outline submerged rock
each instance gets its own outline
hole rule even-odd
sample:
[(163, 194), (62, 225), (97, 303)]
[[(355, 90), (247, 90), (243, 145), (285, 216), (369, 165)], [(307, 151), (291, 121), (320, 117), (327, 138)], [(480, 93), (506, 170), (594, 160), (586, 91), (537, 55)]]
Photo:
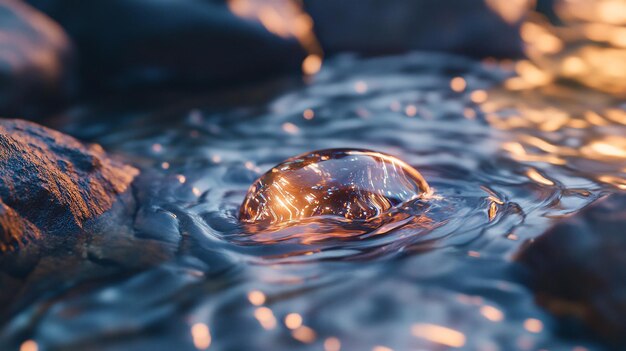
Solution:
[(110, 209), (116, 200), (118, 194), (125, 192), (138, 171), (134, 168), (110, 159), (98, 145), (86, 146), (71, 137), (36, 124), (20, 120), (1, 119), (0, 124), (0, 206), (1, 251), (10, 251), (22, 245), (29, 239), (41, 235), (64, 235), (82, 228), (84, 223)]
[(597, 334), (614, 343), (626, 344), (626, 215), (623, 211), (626, 207), (626, 194), (616, 194), (604, 199), (573, 216), (562, 221), (522, 250), (518, 255), (517, 259), (530, 270), (532, 287), (536, 292), (538, 303), (557, 315), (583, 321), (595, 330)]
[(30, 116), (39, 112), (43, 109), (52, 107), (69, 94), (72, 87), (72, 52), (69, 40), (59, 26), (47, 17), (20, 1), (8, 0), (0, 2), (0, 115), (9, 116), (13, 115)]

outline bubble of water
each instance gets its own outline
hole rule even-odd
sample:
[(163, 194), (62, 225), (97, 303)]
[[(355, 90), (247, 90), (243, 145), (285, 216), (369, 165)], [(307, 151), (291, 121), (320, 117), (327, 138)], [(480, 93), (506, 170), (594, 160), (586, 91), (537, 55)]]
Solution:
[(246, 223), (253, 223), (257, 225), (280, 225), (294, 222), (311, 217), (330, 216), (348, 221), (367, 221), (377, 217), (402, 204), (419, 198), (430, 192), (428, 184), (418, 171), (404, 162), (392, 156), (378, 152), (360, 149), (326, 149), (303, 154), (289, 159), (271, 169), (252, 184), (240, 209), (240, 220)]

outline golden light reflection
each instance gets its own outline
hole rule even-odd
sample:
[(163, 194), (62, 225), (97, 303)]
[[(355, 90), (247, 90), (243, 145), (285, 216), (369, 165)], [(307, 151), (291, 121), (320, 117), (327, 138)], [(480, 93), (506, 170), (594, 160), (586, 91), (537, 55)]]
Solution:
[(300, 130), (295, 124), (288, 122), (287, 122), (282, 125), (282, 129), (286, 132), (293, 135), (298, 134), (299, 134)]
[(486, 5), (494, 12), (498, 14), (508, 23), (513, 24), (519, 22), (532, 6), (535, 1), (531, 0), (485, 0)]
[(420, 323), (412, 325), (411, 330), (413, 336), (446, 346), (458, 348), (464, 346), (466, 341), (466, 338), (464, 334), (456, 330), (447, 327), (431, 324)]
[(393, 349), (385, 346), (377, 345), (372, 348), (372, 351), (393, 351)]
[(307, 120), (312, 120), (314, 118), (315, 114), (313, 110), (311, 109), (306, 109), (303, 113), (303, 117)]
[(323, 345), (324, 345), (324, 351), (340, 351), (341, 349), (341, 343), (339, 339), (335, 337), (330, 337), (326, 338)]
[(451, 80), (450, 85), (451, 89), (456, 92), (460, 92), (464, 91), (467, 85), (466, 80), (461, 77), (456, 77)]
[(231, 12), (240, 17), (255, 20), (259, 22), (270, 32), (284, 38), (295, 38), (306, 51), (308, 54), (302, 63), (302, 70), (304, 74), (311, 75), (316, 73), (321, 69), (323, 57), (323, 51), (313, 31), (313, 19), (303, 10), (301, 2), (293, 0), (228, 0), (227, 4)]
[(535, 169), (533, 168), (529, 168), (526, 173), (528, 177), (536, 182), (541, 184), (550, 186), (554, 185), (554, 182), (545, 177)]
[(269, 330), (276, 328), (276, 319), (271, 309), (267, 307), (258, 307), (254, 312), (255, 317), (264, 329)]
[(526, 53), (532, 63), (540, 71), (526, 69), (522, 72), (518, 71), (519, 77), (510, 78), (506, 86), (512, 90), (531, 89), (535, 87), (547, 85), (562, 79), (570, 80), (597, 90), (613, 94), (622, 98), (626, 96), (626, 12), (626, 0), (557, 0), (555, 4), (555, 12), (563, 24), (559, 26), (552, 25), (548, 20), (538, 13), (532, 13), (521, 26), (520, 35), (525, 44)]
[(303, 321), (301, 315), (297, 313), (291, 313), (286, 316), (285, 317), (284, 321), (285, 325), (288, 329), (296, 329), (303, 325), (302, 324)]
[(292, 333), (292, 337), (297, 340), (303, 343), (311, 343), (315, 341), (317, 336), (314, 330), (306, 326), (301, 326), (291, 331), (293, 332)]
[(203, 323), (197, 323), (192, 326), (191, 331), (192, 336), (194, 345), (198, 350), (204, 350), (208, 349), (211, 344), (211, 337), (209, 329), (207, 325)]
[(266, 301), (266, 297), (264, 293), (260, 291), (256, 290), (255, 290), (248, 292), (248, 299), (252, 305), (259, 306), (263, 305)]
[(480, 307), (480, 313), (487, 319), (494, 322), (499, 322), (503, 320), (504, 319), (504, 315), (502, 311), (492, 306), (487, 305)]
[(38, 344), (33, 340), (25, 340), (20, 346), (20, 347), (19, 351), (38, 351)]
[(532, 333), (538, 333), (542, 331), (543, 329), (543, 324), (540, 320), (532, 318), (531, 318), (524, 320), (524, 328), (528, 331)]

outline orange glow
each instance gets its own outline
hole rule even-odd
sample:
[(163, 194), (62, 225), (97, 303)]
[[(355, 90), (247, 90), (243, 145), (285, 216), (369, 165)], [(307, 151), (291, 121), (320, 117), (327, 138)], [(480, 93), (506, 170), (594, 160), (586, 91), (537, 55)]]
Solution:
[(487, 319), (494, 322), (499, 322), (503, 320), (504, 318), (504, 314), (498, 309), (492, 306), (487, 305), (480, 307), (480, 311), (483, 316)]
[(417, 113), (417, 107), (413, 105), (408, 105), (405, 109), (405, 114), (410, 117), (412, 117), (416, 115)]
[(488, 96), (485, 90), (477, 90), (475, 91), (474, 91), (470, 94), (470, 98), (474, 103), (478, 104), (483, 103), (486, 101), (487, 101)]
[(209, 329), (207, 325), (203, 323), (197, 323), (192, 326), (191, 331), (192, 336), (195, 347), (200, 350), (204, 350), (208, 349), (211, 343), (211, 337)]
[(593, 141), (588, 145), (581, 149), (582, 153), (592, 158), (626, 158), (626, 137), (608, 136), (601, 140), (597, 140)]
[(297, 134), (301, 131), (300, 130), (295, 124), (288, 122), (284, 123), (283, 122), (282, 128), (284, 131), (290, 134)]
[(228, 6), (231, 12), (240, 17), (257, 21), (263, 25), (268, 31), (284, 38), (296, 38), (300, 44), (309, 54), (302, 63), (302, 70), (304, 74), (309, 75), (317, 73), (320, 69), (322, 65), (323, 51), (313, 31), (313, 21), (309, 15), (303, 10), (301, 2), (293, 0), (228, 0)]
[(310, 120), (314, 118), (315, 114), (313, 110), (311, 109), (307, 109), (303, 112), (303, 116), (306, 120)]
[(433, 324), (414, 324), (411, 328), (411, 332), (415, 337), (427, 340), (436, 343), (451, 347), (461, 347), (465, 345), (466, 339), (465, 335), (462, 333), (453, 329)]
[(178, 183), (184, 184), (186, 181), (186, 177), (183, 175), (178, 175), (176, 176), (178, 181), (180, 182)]
[(339, 339), (335, 337), (328, 337), (324, 342), (324, 351), (340, 351), (341, 349), (341, 343)]
[(255, 310), (254, 315), (264, 329), (269, 330), (275, 328), (276, 324), (276, 320), (272, 311), (272, 310), (266, 307), (260, 307)]
[(257, 290), (253, 290), (248, 293), (248, 299), (252, 305), (259, 306), (264, 304), (266, 300), (266, 295), (262, 292)]
[(476, 258), (480, 257), (480, 253), (476, 251), (468, 251), (468, 256), (472, 257), (476, 257)]
[(290, 313), (285, 317), (284, 322), (287, 328), (290, 329), (296, 329), (303, 325), (302, 324), (303, 321), (301, 315), (297, 313)]
[(555, 183), (541, 175), (536, 169), (533, 168), (529, 168), (526, 173), (528, 177), (536, 182), (541, 184), (551, 186)]
[(314, 330), (308, 327), (304, 326), (301, 326), (296, 329), (292, 331), (292, 337), (297, 340), (303, 343), (310, 343), (314, 342), (316, 338), (316, 334)]
[(460, 92), (464, 91), (467, 85), (465, 79), (464, 79), (461, 77), (456, 77), (451, 80), (450, 85), (451, 89), (456, 92)]
[(388, 347), (379, 345), (372, 348), (372, 351), (392, 351), (394, 350)]
[(486, 5), (494, 12), (499, 15), (507, 22), (513, 24), (519, 22), (532, 6), (535, 2), (531, 0), (485, 0)]
[(498, 207), (496, 203), (495, 202), (491, 202), (489, 206), (488, 212), (488, 216), (490, 221), (493, 221), (497, 215), (498, 209)]
[(524, 320), (524, 328), (528, 331), (532, 333), (538, 333), (542, 331), (543, 329), (543, 324), (540, 320), (532, 318), (531, 318)]
[(19, 351), (38, 351), (38, 344), (33, 340), (25, 340), (21, 345)]
[(307, 75), (311, 75), (315, 74), (319, 72), (322, 66), (322, 57), (316, 54), (309, 54), (305, 59), (302, 64), (302, 71)]

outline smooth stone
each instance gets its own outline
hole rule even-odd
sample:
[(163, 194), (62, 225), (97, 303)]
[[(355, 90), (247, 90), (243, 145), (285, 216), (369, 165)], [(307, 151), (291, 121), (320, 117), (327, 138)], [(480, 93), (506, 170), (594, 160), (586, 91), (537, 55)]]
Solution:
[(46, 16), (21, 1), (8, 0), (0, 2), (0, 116), (31, 118), (57, 107), (71, 94), (74, 82), (73, 69), (73, 55), (70, 42), (60, 27)]
[(282, 39), (271, 33), (258, 23), (239, 18), (230, 12), (225, 3), (190, 0), (98, 0), (84, 1), (62, 0), (29, 0), (30, 4), (36, 7), (60, 23), (75, 43), (81, 60), (81, 74), (87, 90), (107, 90), (136, 92), (143, 89), (183, 89), (217, 87), (222, 89), (225, 85), (273, 76), (281, 72), (298, 71), (305, 53), (295, 39)]
[(626, 194), (614, 194), (559, 222), (545, 233), (530, 243), (519, 252), (516, 259), (530, 271), (530, 285), (535, 292), (538, 303), (558, 316), (584, 322), (594, 330), (596, 334), (611, 342), (626, 346), (626, 212)]
[(327, 54), (349, 51), (365, 54), (385, 54), (421, 50), (453, 52), (478, 57), (494, 56), (499, 57), (522, 57), (522, 45), (519, 33), (519, 24), (509, 24), (486, 6), (484, 0), (453, 0), (449, 1), (409, 0), (392, 1), (384, 0), (309, 0), (304, 2), (305, 8), (313, 19), (315, 32)]

